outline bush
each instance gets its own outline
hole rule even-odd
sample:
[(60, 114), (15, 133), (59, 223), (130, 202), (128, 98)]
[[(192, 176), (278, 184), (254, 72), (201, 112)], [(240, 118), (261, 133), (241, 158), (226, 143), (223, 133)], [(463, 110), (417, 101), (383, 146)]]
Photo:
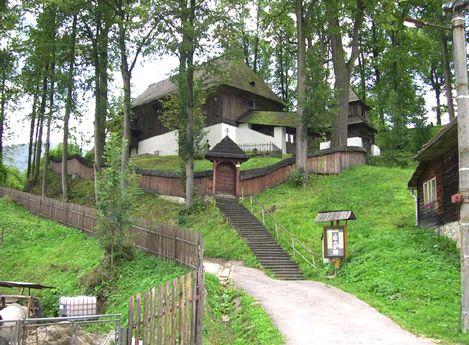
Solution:
[[(61, 160), (62, 158), (63, 147), (62, 143), (49, 151), (49, 158), (52, 159), (57, 160)], [(81, 157), (81, 150), (79, 146), (73, 143), (69, 143), (67, 147), (68, 154), (69, 156), (76, 155), (80, 155)]]
[(137, 177), (133, 169), (130, 165), (122, 172), (121, 165), (122, 141), (118, 136), (112, 135), (106, 145), (105, 150), (105, 157), (107, 164), (106, 168), (97, 176), (97, 181), (98, 199), (96, 204), (98, 213), (97, 221), (98, 237), (105, 252), (104, 260), (102, 264), (106, 267), (113, 267), (115, 263), (123, 259), (129, 259), (131, 255), (129, 235), (129, 229), (133, 221), (134, 210), (136, 206), (136, 197), (138, 193), (137, 182)]
[(304, 178), (304, 173), (299, 170), (295, 170), (288, 176), (287, 183), (290, 186), (295, 187), (299, 187), (303, 186)]
[(12, 188), (21, 190), (24, 188), (26, 179), (24, 174), (17, 169), (13, 167), (7, 166), (0, 164), (0, 185)]

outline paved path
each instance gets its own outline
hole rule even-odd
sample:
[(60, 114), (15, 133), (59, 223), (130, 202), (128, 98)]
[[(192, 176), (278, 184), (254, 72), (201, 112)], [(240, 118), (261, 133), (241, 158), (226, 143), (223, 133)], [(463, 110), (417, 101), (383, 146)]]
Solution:
[(356, 297), (341, 290), (318, 282), (308, 281), (289, 281), (275, 280), (267, 276), (261, 270), (245, 267), (239, 262), (206, 261), (204, 265), (207, 272), (217, 274), (221, 280), (230, 279), (236, 285), (258, 300), (272, 318), (274, 322), (284, 336), (288, 345), (307, 345), (311, 344), (324, 345), (344, 344), (351, 345), (429, 345), (434, 343), (426, 339), (418, 337), (403, 329), (387, 317)]

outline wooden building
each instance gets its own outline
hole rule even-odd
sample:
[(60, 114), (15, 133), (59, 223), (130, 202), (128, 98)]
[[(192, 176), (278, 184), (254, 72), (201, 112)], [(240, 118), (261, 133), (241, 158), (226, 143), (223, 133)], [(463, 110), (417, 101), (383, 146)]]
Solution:
[[(459, 204), (452, 204), (452, 196), (458, 193), (459, 185), (458, 158), (458, 146), (457, 117), (443, 128), (426, 144), (422, 148), (414, 157), (419, 163), (407, 186), (416, 193), (416, 216), (418, 225), (441, 228), (441, 232), (456, 240), (457, 235), (454, 228), (450, 229), (447, 225), (458, 221)], [(452, 234), (447, 234), (449, 230)]]
[[(272, 144), (284, 153), (288, 152), (295, 153), (295, 137), (297, 118), (296, 113), (285, 112), (283, 102), (262, 79), (259, 75), (252, 70), (243, 62), (218, 58), (196, 68), (195, 79), (206, 90), (205, 114), (206, 136), (211, 148), (227, 135), (238, 145), (245, 146)], [(177, 86), (169, 78), (152, 85), (143, 93), (133, 100), (133, 109), (134, 115), (131, 128), (131, 145), (132, 154), (177, 154), (178, 148), (176, 131), (172, 128), (166, 128), (161, 119), (164, 109), (164, 102), (169, 96), (177, 93)], [(349, 128), (350, 136), (358, 136), (362, 137), (364, 149), (368, 149), (374, 142), (375, 129), (369, 124), (367, 114), (369, 107), (351, 90)]]

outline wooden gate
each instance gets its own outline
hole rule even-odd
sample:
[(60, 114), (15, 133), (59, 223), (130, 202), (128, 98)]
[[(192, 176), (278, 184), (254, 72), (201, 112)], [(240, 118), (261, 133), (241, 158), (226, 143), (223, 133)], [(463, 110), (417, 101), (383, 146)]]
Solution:
[(223, 161), (217, 164), (216, 170), (216, 174), (215, 181), (216, 181), (215, 190), (216, 194), (221, 194), (236, 195), (236, 169), (235, 165), (231, 162)]

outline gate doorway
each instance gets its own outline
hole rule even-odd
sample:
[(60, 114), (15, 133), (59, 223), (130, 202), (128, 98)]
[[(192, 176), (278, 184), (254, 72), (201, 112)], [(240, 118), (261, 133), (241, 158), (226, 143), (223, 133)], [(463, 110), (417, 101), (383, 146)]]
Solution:
[(244, 151), (226, 135), (221, 141), (214, 146), (212, 150), (208, 151), (205, 156), (205, 158), (213, 162), (213, 170), (212, 193), (216, 195), (230, 195), (236, 197), (240, 195), (240, 164), (248, 159), (248, 158)]
[(223, 162), (218, 163), (216, 167), (215, 174), (215, 193), (218, 194), (236, 195), (236, 166), (231, 162), (225, 161), (221, 161)]

